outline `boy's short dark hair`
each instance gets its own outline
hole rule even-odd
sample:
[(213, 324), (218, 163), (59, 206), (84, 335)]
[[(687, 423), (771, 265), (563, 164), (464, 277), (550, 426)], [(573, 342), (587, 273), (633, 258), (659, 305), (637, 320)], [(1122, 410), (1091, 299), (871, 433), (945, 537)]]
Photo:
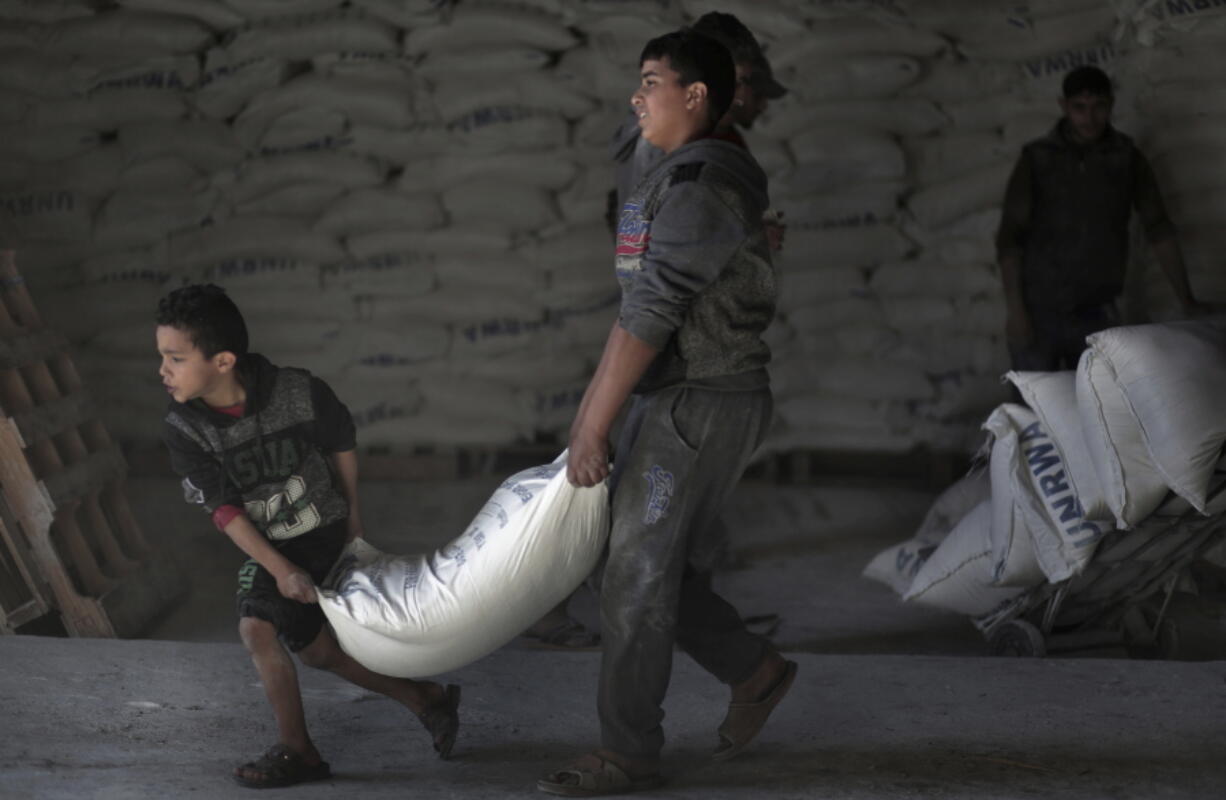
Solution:
[(185, 332), (207, 359), (220, 352), (229, 351), (240, 357), (248, 351), (248, 333), (242, 314), (223, 288), (213, 284), (196, 284), (173, 290), (158, 302), (157, 325), (173, 327)]
[(1111, 80), (1104, 71), (1096, 67), (1087, 65), (1075, 68), (1064, 77), (1062, 85), (1063, 97), (1069, 98), (1086, 93), (1097, 96), (1111, 98), (1115, 95)]
[(686, 28), (649, 40), (640, 56), (640, 67), (644, 61), (667, 58), (671, 69), (679, 73), (681, 86), (686, 86), (701, 81), (706, 85), (710, 119), (712, 126), (721, 119), (731, 105), (736, 87), (736, 73), (733, 58), (726, 47), (711, 37)]

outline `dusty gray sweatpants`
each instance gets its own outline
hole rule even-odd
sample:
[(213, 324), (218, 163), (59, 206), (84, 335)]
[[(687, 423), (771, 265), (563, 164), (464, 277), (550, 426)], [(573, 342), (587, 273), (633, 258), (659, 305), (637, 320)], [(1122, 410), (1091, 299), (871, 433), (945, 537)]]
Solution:
[(598, 702), (604, 747), (627, 757), (657, 759), (664, 742), (661, 705), (670, 679), (674, 642), (718, 680), (732, 685), (749, 677), (765, 655), (767, 640), (747, 631), (737, 611), (710, 588), (710, 566), (719, 545), (717, 515), (767, 429), (772, 409), (770, 390), (720, 391), (690, 387), (675, 387), (635, 397), (617, 445), (612, 478), (612, 524), (606, 561), (599, 580), (603, 649)]

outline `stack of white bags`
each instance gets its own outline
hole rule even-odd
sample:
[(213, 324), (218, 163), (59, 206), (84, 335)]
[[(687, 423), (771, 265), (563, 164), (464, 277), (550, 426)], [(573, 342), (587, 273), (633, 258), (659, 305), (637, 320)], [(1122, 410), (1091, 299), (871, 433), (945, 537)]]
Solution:
[(984, 422), (990, 449), (987, 468), (974, 470), (939, 496), (914, 537), (879, 554), (865, 569), (865, 576), (887, 583), (905, 599), (974, 616), (986, 615), (1030, 587), (1071, 578), (1085, 569), (1102, 537), (1143, 524), (1152, 515), (1168, 516), (1192, 508), (1205, 515), (1221, 512), (1223, 503), (1209, 501), (1209, 488), (1226, 436), (1226, 319), (1113, 328), (1090, 336), (1076, 372), (1011, 372), (1005, 377), (1015, 385), (1027, 405), (1003, 403)]

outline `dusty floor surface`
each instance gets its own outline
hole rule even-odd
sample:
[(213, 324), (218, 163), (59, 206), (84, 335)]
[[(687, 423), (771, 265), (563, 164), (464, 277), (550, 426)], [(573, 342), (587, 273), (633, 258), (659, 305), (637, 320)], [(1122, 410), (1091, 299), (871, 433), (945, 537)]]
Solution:
[[(719, 587), (746, 614), (779, 613), (776, 643), (802, 666), (796, 685), (753, 749), (729, 764), (707, 760), (727, 691), (679, 655), (666, 708), (666, 788), (643, 797), (742, 798), (1217, 798), (1226, 775), (1226, 662), (1183, 663), (1088, 659), (1019, 660), (984, 658), (980, 635), (961, 617), (901, 605), (889, 590), (858, 575), (875, 552), (909, 535), (932, 497), (925, 491), (844, 488), (745, 486), (728, 512), (732, 567), (719, 575)], [(172, 479), (133, 479), (128, 492), (147, 535), (170, 544), (191, 588), (186, 602), (162, 619), (147, 640), (120, 641), (0, 636), (0, 798), (230, 798), (251, 796), (226, 777), (234, 764), (254, 757), (276, 737), (260, 686), (235, 633), (231, 596), (241, 554), (196, 511), (183, 505)], [(314, 671), (302, 670), (309, 723), (335, 774), (331, 781), (272, 792), (272, 797), (545, 797), (534, 789), (535, 777), (592, 744), (597, 736), (594, 696), (599, 654), (533, 650), (520, 640), (445, 678), (464, 685), (461, 737), (452, 762), (438, 762), (417, 722), (390, 701)], [(369, 538), (383, 549), (402, 553), (435, 548), (457, 535), (499, 480), (494, 477), (443, 484), (370, 483), (362, 489)], [(593, 622), (592, 598), (581, 591), (571, 609)]]

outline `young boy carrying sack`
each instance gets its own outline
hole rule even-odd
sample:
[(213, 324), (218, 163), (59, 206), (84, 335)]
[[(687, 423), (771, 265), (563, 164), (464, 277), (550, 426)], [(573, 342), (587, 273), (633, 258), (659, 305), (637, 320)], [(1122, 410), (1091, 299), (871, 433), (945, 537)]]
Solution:
[(251, 655), (278, 724), (279, 741), (260, 758), (237, 767), (233, 777), (240, 785), (256, 788), (277, 787), (330, 777), (330, 771), (308, 735), (295, 666), (288, 652), (295, 652), (304, 665), (329, 670), (363, 688), (386, 695), (412, 710), (430, 733), (440, 757), (448, 757), (458, 730), (459, 687), (387, 677), (367, 670), (340, 649), (317, 603), (314, 586), (322, 581), (348, 541), (363, 535), (357, 501), (357, 469), (354, 426), (349, 413), (325, 382), (300, 369), (276, 367), (259, 354), (249, 353), (246, 326), (238, 309), (222, 288), (210, 284), (183, 287), (159, 301), (156, 334), (163, 383), (170, 398), (163, 433), (174, 470), (182, 477), (186, 500), (199, 505), (249, 558), (239, 572), (237, 603), (240, 636)]
[(735, 609), (710, 589), (713, 523), (766, 431), (773, 407), (766, 368), (770, 351), (760, 337), (774, 315), (777, 281), (761, 216), (768, 205), (765, 174), (744, 148), (709, 136), (730, 105), (736, 85), (733, 58), (720, 43), (692, 31), (679, 31), (649, 41), (640, 58), (641, 84), (631, 99), (644, 138), (667, 155), (631, 194), (620, 212), (615, 260), (622, 296), (620, 312), (570, 431), (568, 477), (579, 486), (591, 486), (608, 477), (609, 430), (623, 402), (634, 395), (616, 450), (612, 479), (612, 526), (601, 586), (602, 660), (598, 700), (602, 747), (537, 781), (541, 791), (570, 796), (613, 794), (658, 786), (664, 701), (675, 643), (731, 689), (731, 700), (713, 757), (726, 760), (749, 744), (793, 682), (797, 664), (786, 660), (763, 638), (749, 632)]

